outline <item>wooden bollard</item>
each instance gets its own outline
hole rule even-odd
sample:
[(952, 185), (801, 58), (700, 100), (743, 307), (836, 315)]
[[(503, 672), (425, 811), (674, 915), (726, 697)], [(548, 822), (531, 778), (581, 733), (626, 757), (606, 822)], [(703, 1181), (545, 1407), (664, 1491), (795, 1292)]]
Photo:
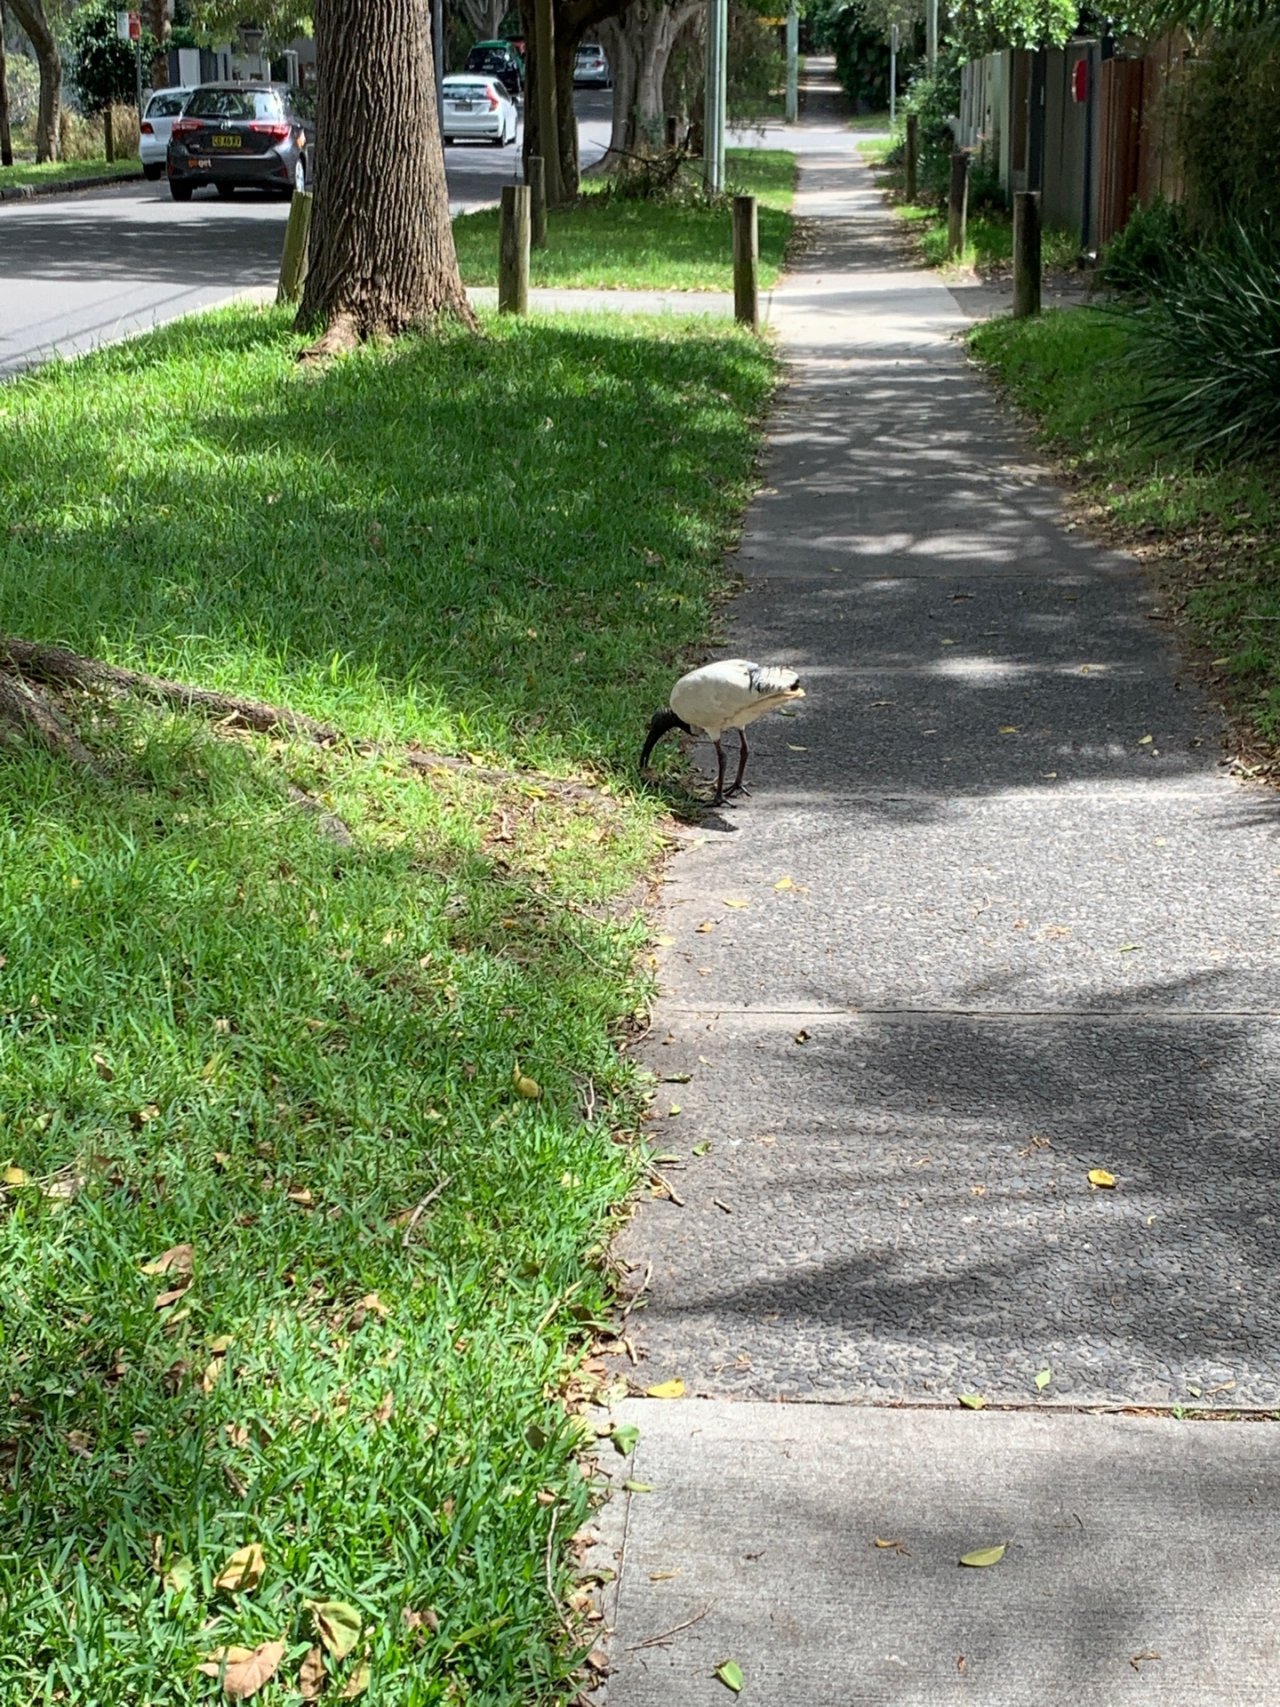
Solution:
[(528, 312), (530, 239), (530, 192), (529, 185), (503, 185), (501, 194), (498, 311), (523, 315)]
[(277, 303), (293, 303), (299, 300), (307, 272), (309, 253), (309, 234), (312, 212), (313, 194), (309, 191), (295, 191), (291, 199), (284, 241), (277, 296)]
[(947, 251), (948, 258), (956, 258), (963, 252), (966, 238), (969, 155), (962, 151), (952, 152), (948, 204), (948, 228)]
[(533, 249), (545, 249), (547, 245), (547, 219), (544, 158), (538, 156), (530, 156), (527, 161), (525, 174), (530, 196), (530, 242)]
[(905, 182), (904, 186), (905, 198), (908, 203), (914, 203), (917, 195), (918, 181), (918, 116), (913, 113), (907, 116), (906, 125), (905, 154)]
[(1041, 311), (1041, 240), (1040, 197), (1038, 192), (1015, 192), (1013, 228), (1013, 316), (1017, 318), (1034, 316)]
[(758, 226), (756, 197), (749, 195), (735, 195), (733, 199), (733, 265), (735, 318), (740, 323), (748, 326), (754, 331), (758, 329)]

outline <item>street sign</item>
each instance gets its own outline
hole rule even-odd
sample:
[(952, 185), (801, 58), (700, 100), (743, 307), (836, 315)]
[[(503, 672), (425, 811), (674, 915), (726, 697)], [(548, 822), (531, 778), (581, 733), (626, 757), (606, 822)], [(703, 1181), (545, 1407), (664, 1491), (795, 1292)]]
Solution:
[(130, 11), (128, 15), (128, 22), (129, 40), (139, 41), (141, 36), (141, 22), (140, 13), (136, 11)]

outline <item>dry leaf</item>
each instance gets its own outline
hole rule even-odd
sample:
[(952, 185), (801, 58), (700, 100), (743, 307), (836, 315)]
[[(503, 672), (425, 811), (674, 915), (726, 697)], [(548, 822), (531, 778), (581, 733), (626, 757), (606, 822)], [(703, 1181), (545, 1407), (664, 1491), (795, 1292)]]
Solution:
[(372, 1419), (377, 1426), (387, 1423), (393, 1415), (395, 1402), (393, 1393), (389, 1390), (372, 1413)]
[(370, 1665), (367, 1660), (360, 1663), (350, 1677), (341, 1693), (340, 1699), (351, 1700), (363, 1695), (368, 1689), (371, 1679)]
[(723, 904), (732, 909), (743, 909), (748, 908), (750, 904), (748, 900), (744, 899), (736, 899), (725, 897), (723, 900)]
[(973, 1410), (980, 1410), (986, 1407), (987, 1401), (985, 1397), (978, 1394), (967, 1393), (958, 1395), (960, 1405)]
[(1137, 1672), (1141, 1673), (1141, 1665), (1145, 1662), (1159, 1661), (1162, 1656), (1158, 1651), (1150, 1650), (1145, 1650), (1130, 1657), (1129, 1663)]
[(681, 1378), (675, 1378), (653, 1386), (646, 1390), (646, 1397), (663, 1400), (672, 1399), (677, 1399), (685, 1395), (685, 1384)]
[(783, 876), (773, 886), (776, 892), (784, 892), (796, 889), (798, 887), (790, 876)]
[(361, 1631), (360, 1614), (348, 1604), (336, 1601), (308, 1602), (318, 1636), (329, 1653), (339, 1659), (346, 1657), (356, 1645)]
[(407, 1629), (414, 1630), (425, 1626), (433, 1634), (438, 1633), (439, 1623), (438, 1617), (433, 1609), (415, 1610), (406, 1607), (402, 1609), (402, 1621)]
[(224, 1368), (224, 1362), (220, 1359), (215, 1357), (205, 1368), (199, 1384), (202, 1391), (207, 1394), (213, 1391), (217, 1384)]
[(288, 1191), (287, 1196), (289, 1200), (304, 1207), (312, 1207), (315, 1201), (313, 1194), (309, 1188), (296, 1188)]
[(189, 1242), (171, 1247), (151, 1262), (142, 1265), (141, 1273), (149, 1275), (161, 1275), (170, 1273), (176, 1276), (192, 1274), (194, 1262), (194, 1248)]
[(517, 1060), (513, 1067), (513, 1083), (518, 1095), (528, 1100), (536, 1100), (540, 1098), (542, 1093), (539, 1083), (531, 1077), (523, 1073)]
[(390, 1307), (383, 1302), (378, 1293), (372, 1292), (363, 1296), (360, 1301), (360, 1305), (365, 1311), (374, 1313), (384, 1320), (390, 1315)]
[(154, 1301), (154, 1309), (159, 1310), (165, 1309), (184, 1296), (189, 1288), (189, 1281), (183, 1285), (160, 1293)]
[(712, 932), (715, 928), (716, 921), (708, 920), (699, 924), (696, 928), (697, 934), (706, 934)]
[(265, 1559), (263, 1546), (257, 1542), (238, 1548), (230, 1557), (214, 1580), (214, 1587), (231, 1591), (248, 1591), (256, 1588), (262, 1579), (265, 1568)]
[(1004, 734), (1011, 734), (1019, 732), (1017, 726), (1010, 725), (1000, 726), (999, 733)]
[(105, 1082), (110, 1083), (114, 1078), (114, 1072), (109, 1063), (101, 1054), (95, 1053), (92, 1057), (92, 1062), (99, 1077)]
[(323, 1651), (319, 1646), (313, 1646), (308, 1651), (301, 1665), (298, 1681), (298, 1692), (304, 1700), (312, 1701), (318, 1699), (326, 1686), (327, 1680)]
[(1153, 741), (1153, 736), (1149, 734), (1139, 738), (1138, 745), (1150, 745)]
[(1112, 1188), (1117, 1184), (1116, 1176), (1105, 1169), (1096, 1168), (1089, 1170), (1087, 1177), (1092, 1187), (1107, 1189)]
[(877, 1549), (894, 1551), (898, 1556), (909, 1556), (905, 1541), (899, 1538), (888, 1539), (876, 1537), (872, 1543)]
[(272, 1641), (251, 1649), (235, 1646), (217, 1650), (197, 1666), (198, 1672), (220, 1679), (223, 1690), (232, 1699), (248, 1699), (274, 1676), (284, 1656), (285, 1646), (284, 1642)]
[(960, 1565), (978, 1568), (988, 1567), (996, 1564), (1004, 1557), (1006, 1550), (1006, 1543), (972, 1551), (960, 1558)]
[(31, 1183), (28, 1174), (20, 1167), (10, 1164), (3, 1169), (3, 1183), (8, 1186), (23, 1186)]
[(803, 1029), (794, 1034), (794, 1040), (796, 1044), (801, 1045), (805, 1044), (809, 1040), (810, 1034)]

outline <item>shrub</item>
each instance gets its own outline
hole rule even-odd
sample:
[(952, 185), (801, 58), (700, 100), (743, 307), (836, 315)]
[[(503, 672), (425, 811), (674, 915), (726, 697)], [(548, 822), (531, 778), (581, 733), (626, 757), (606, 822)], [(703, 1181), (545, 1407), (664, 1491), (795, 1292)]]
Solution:
[(1176, 135), (1185, 175), (1188, 204), (1197, 224), (1212, 230), (1238, 220), (1260, 227), (1280, 210), (1280, 128), (1275, 120), (1280, 109), (1280, 20), (1252, 30), (1218, 37), (1201, 55), (1186, 64), (1183, 74), (1172, 86), (1168, 97), (1176, 101)]
[(1131, 314), (1137, 335), (1134, 355), (1148, 377), (1148, 391), (1134, 423), (1142, 438), (1211, 463), (1280, 453), (1280, 240), (1267, 228), (1250, 229), (1238, 223), (1226, 228), (1215, 241), (1188, 255), (1146, 307)]
[(1145, 295), (1160, 292), (1171, 286), (1184, 268), (1191, 250), (1192, 236), (1186, 211), (1181, 204), (1170, 202), (1161, 197), (1144, 206), (1135, 205), (1124, 228), (1107, 246), (1098, 270), (1098, 282), (1117, 293)]
[(934, 74), (923, 68), (911, 79), (903, 103), (904, 110), (917, 116), (919, 140), (918, 178), (921, 199), (945, 200), (949, 178), (949, 162), (955, 143), (950, 121), (959, 111), (962, 60), (959, 51), (949, 44), (939, 51)]

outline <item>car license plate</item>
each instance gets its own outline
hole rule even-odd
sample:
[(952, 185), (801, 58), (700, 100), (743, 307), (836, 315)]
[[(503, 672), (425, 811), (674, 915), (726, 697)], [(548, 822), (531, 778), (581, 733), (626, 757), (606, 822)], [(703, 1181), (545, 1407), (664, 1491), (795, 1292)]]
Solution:
[(238, 148), (242, 146), (242, 140), (239, 134), (230, 133), (228, 134), (217, 134), (212, 137), (212, 145), (216, 148)]
[(469, 100), (459, 100), (452, 103), (452, 110), (459, 112), (471, 112), (474, 108), (474, 103)]

